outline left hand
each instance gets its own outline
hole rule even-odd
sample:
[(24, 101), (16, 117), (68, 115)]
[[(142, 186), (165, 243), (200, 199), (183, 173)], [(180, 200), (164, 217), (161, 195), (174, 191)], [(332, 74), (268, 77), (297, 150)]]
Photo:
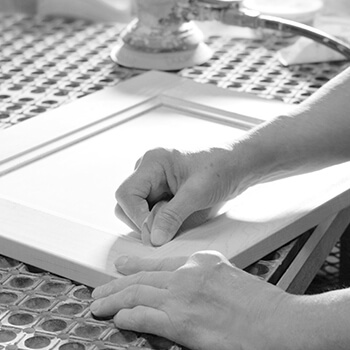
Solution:
[[(100, 317), (114, 316), (115, 325), (119, 328), (155, 334), (167, 338), (192, 349), (214, 349), (220, 344), (220, 349), (274, 349), (272, 342), (280, 324), (285, 324), (288, 317), (283, 316), (286, 306), (292, 297), (283, 291), (231, 265), (229, 261), (219, 253), (206, 251), (193, 254), (184, 265), (174, 271), (141, 272), (117, 279), (103, 286), (96, 288), (92, 295), (96, 299), (91, 306), (93, 314)], [(129, 271), (138, 269), (134, 267), (140, 263), (140, 258), (136, 264), (129, 263)], [(170, 271), (169, 265), (165, 269)]]

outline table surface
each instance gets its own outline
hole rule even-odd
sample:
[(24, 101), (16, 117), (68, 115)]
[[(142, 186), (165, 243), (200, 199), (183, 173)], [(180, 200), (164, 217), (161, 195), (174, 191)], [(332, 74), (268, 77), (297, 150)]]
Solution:
[[(16, 14), (7, 14), (0, 17), (0, 128), (5, 129), (51, 109), (111, 85), (116, 84), (143, 72), (118, 66), (109, 60), (109, 54), (121, 29), (121, 25), (55, 18), (34, 17)], [(165, 339), (148, 335), (116, 330), (111, 321), (94, 320), (89, 311), (91, 289), (5, 257), (0, 257), (0, 348), (15, 349), (49, 349), (71, 350), (108, 348), (115, 349), (132, 348), (177, 349), (177, 345)], [(212, 84), (228, 89), (253, 93), (268, 99), (277, 99), (288, 103), (297, 104), (306, 99), (323, 84), (347, 66), (345, 62), (300, 65), (287, 68), (280, 65), (276, 55), (278, 49), (288, 44), (288, 39), (272, 35), (267, 40), (234, 38), (230, 36), (210, 36), (207, 41), (215, 52), (211, 60), (203, 65), (184, 69), (175, 73), (201, 83)], [(268, 281), (275, 274), (282, 262), (296, 248), (294, 242), (246, 269)], [(332, 269), (338, 262), (331, 259), (328, 265)], [(336, 246), (333, 256), (336, 260), (339, 250)]]

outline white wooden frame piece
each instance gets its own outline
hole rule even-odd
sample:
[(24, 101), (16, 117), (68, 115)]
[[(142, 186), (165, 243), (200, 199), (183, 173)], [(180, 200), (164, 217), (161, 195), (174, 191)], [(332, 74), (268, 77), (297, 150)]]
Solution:
[[(147, 120), (148, 115), (170, 113), (171, 122), (176, 122), (178, 113), (180, 118), (194, 118), (201, 129), (201, 123), (209, 122), (230, 130), (247, 130), (277, 114), (286, 113), (292, 107), (282, 103), (261, 99), (252, 95), (236, 93), (212, 86), (199, 84), (167, 73), (149, 72), (113, 87), (93, 94), (1, 132), (0, 143), (0, 253), (91, 286), (96, 286), (117, 276), (113, 263), (118, 254), (131, 253), (152, 256), (158, 258), (171, 255), (188, 255), (198, 250), (209, 249), (219, 250), (240, 267), (245, 267), (286, 243), (330, 216), (335, 214), (350, 205), (350, 167), (347, 163), (313, 173), (255, 186), (229, 203), (225, 213), (211, 221), (184, 234), (160, 248), (146, 247), (121, 223), (115, 217), (117, 232), (103, 228), (103, 219), (92, 223), (35, 203), (31, 182), (23, 184), (28, 169), (35, 168), (59, 155), (63, 159), (78, 147), (84, 149), (90, 140), (104, 140), (112, 129), (121, 137), (125, 126), (130, 133), (127, 137), (133, 137), (133, 127), (127, 127), (137, 120)], [(119, 153), (128, 153), (127, 149), (110, 151), (108, 162), (118, 161)], [(193, 143), (196, 143), (197, 131), (196, 126), (193, 131)], [(94, 188), (94, 177), (85, 180)], [(17, 189), (17, 185), (22, 188), (23, 198)], [(41, 179), (39, 173), (39, 181), (48, 181), (51, 187), (50, 179)], [(101, 155), (106, 153), (106, 149), (100, 148)], [(157, 131), (158, 124), (151, 126)], [(26, 197), (26, 188), (31, 195)], [(122, 180), (117, 178), (115, 186)], [(147, 151), (141, 144), (140, 149)]]

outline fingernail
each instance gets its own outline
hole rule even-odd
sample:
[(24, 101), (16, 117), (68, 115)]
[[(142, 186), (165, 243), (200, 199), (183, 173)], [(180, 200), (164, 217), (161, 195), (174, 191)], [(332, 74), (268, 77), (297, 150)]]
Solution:
[(100, 292), (101, 292), (101, 288), (100, 287), (96, 287), (98, 288), (95, 288), (92, 292), (91, 296), (94, 298), (99, 298)]
[(168, 238), (165, 232), (161, 230), (157, 229), (156, 229), (152, 232), (151, 236), (151, 240), (152, 244), (156, 246), (160, 246), (168, 242)]
[(114, 263), (117, 268), (120, 267), (124, 266), (127, 262), (128, 261), (128, 257), (127, 255), (123, 255), (119, 257), (118, 257)]
[(98, 313), (98, 312), (100, 308), (101, 301), (99, 300), (95, 300), (97, 301), (92, 302), (90, 306), (90, 309), (93, 314)]

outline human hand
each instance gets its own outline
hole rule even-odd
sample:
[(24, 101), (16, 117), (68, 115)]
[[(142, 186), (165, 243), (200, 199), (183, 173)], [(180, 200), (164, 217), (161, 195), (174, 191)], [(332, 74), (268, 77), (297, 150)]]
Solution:
[[(129, 260), (129, 267), (134, 265), (134, 270), (138, 270), (138, 266), (145, 265), (148, 269), (155, 268), (164, 270), (153, 272), (141, 272), (117, 279), (94, 290), (93, 295), (95, 299), (91, 306), (93, 314), (100, 317), (114, 316), (115, 325), (119, 328), (155, 334), (169, 339), (192, 349), (214, 349), (220, 344), (220, 349), (275, 349), (272, 342), (278, 337), (284, 338), (278, 333), (288, 316), (286, 309), (292, 296), (273, 286), (233, 266), (221, 254), (214, 252), (200, 252), (191, 256), (184, 265), (174, 271), (163, 271), (172, 269), (178, 262), (173, 265), (170, 259), (160, 265), (157, 261), (148, 260), (144, 265), (140, 259), (133, 263)], [(275, 348), (280, 349), (281, 342)], [(283, 328), (289, 332), (288, 327)]]
[(140, 231), (143, 242), (147, 244), (161, 245), (171, 240), (180, 229), (188, 229), (206, 221), (223, 201), (238, 189), (233, 184), (233, 177), (229, 167), (228, 155), (229, 151), (222, 149), (213, 149), (196, 153), (181, 153), (175, 150), (156, 149), (146, 153), (137, 163), (134, 172), (116, 191), (116, 198), (118, 202), (116, 209), (116, 215), (134, 229)]

